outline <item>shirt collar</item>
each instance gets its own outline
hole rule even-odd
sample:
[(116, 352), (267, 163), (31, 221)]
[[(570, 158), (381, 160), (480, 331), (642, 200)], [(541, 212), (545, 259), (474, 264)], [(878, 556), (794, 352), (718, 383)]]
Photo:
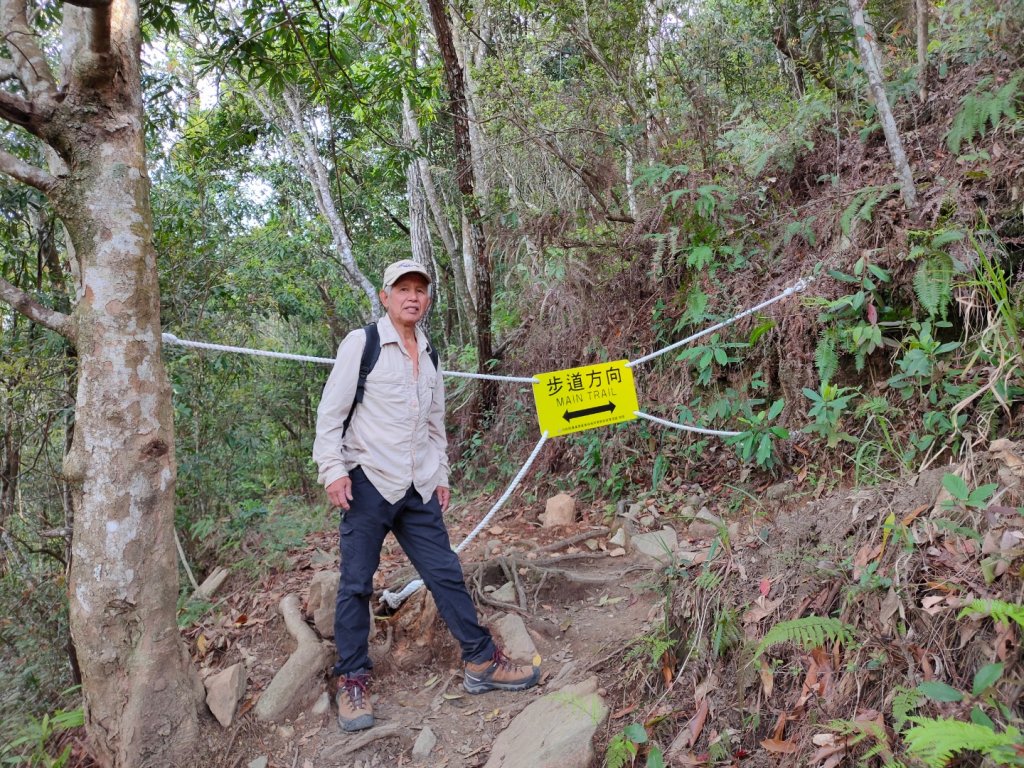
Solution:
[[(377, 321), (380, 340), (381, 345), (392, 343), (400, 344), (401, 339), (389, 316), (386, 313)], [(415, 329), (418, 351), (423, 352), (427, 347), (427, 339), (418, 324)]]

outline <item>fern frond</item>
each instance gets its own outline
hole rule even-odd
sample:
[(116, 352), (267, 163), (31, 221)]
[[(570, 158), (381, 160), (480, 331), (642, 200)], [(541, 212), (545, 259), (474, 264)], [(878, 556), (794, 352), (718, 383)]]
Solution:
[(953, 278), (953, 262), (951, 257), (944, 253), (935, 253), (928, 256), (921, 261), (915, 273), (913, 281), (916, 296), (924, 309), (933, 317), (937, 316), (946, 317), (947, 309), (952, 298)]
[(786, 642), (791, 642), (806, 650), (824, 646), (826, 642), (848, 642), (853, 636), (853, 628), (837, 619), (826, 617), (810, 616), (803, 618), (781, 622), (770, 629), (762, 639), (756, 648), (754, 658), (759, 658), (764, 651), (773, 646)]
[(915, 717), (912, 721), (916, 724), (903, 735), (909, 752), (931, 768), (944, 768), (957, 753), (967, 750), (978, 752), (986, 756), (997, 758), (1015, 745), (1020, 743), (1021, 733), (1010, 726), (1001, 734), (985, 726), (956, 720)]
[(974, 614), (979, 614), (991, 617), (995, 622), (1007, 625), (1012, 621), (1024, 629), (1024, 606), (993, 599), (974, 599), (959, 612), (958, 618)]
[(735, 611), (723, 607), (718, 612), (715, 618), (711, 641), (711, 650), (714, 658), (721, 658), (732, 648), (738, 644), (742, 637), (742, 633)]
[(828, 727), (839, 735), (846, 737), (848, 746), (855, 746), (869, 737), (884, 744), (886, 736), (884, 728), (877, 723), (872, 721), (838, 720), (829, 721)]
[(850, 235), (854, 221), (858, 219), (867, 222), (871, 221), (874, 208), (881, 202), (893, 195), (899, 188), (899, 184), (890, 184), (876, 187), (867, 187), (859, 191), (841, 215), (840, 220), (841, 231), (846, 235)]
[(827, 383), (838, 369), (839, 359), (836, 347), (836, 335), (832, 329), (828, 329), (820, 337), (815, 349), (815, 364), (822, 383)]
[(959, 154), (961, 145), (973, 141), (976, 136), (983, 136), (989, 124), (994, 130), (1004, 117), (1015, 120), (1017, 95), (1024, 71), (1018, 73), (999, 89), (983, 92), (978, 88), (965, 97), (961, 108), (955, 117), (946, 138), (947, 147), (951, 152)]
[(893, 698), (892, 705), (892, 715), (894, 730), (897, 732), (901, 731), (908, 720), (910, 719), (912, 711), (917, 708), (922, 697), (921, 693), (917, 688), (910, 689), (899, 687)]

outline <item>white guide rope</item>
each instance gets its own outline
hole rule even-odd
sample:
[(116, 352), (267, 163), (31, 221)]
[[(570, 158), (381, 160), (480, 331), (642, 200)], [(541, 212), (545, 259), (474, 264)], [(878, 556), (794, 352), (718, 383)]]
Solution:
[(714, 325), (652, 353), (627, 363), (626, 366), (631, 368), (673, 350), (690, 343), (697, 339), (728, 326), (795, 293), (803, 291), (810, 285), (812, 278), (800, 278), (795, 284), (781, 293), (724, 321)]
[(333, 359), (262, 350), (181, 339), (170, 333), (162, 333), (162, 339), (165, 344), (223, 352), (228, 352), (288, 360), (292, 360), (329, 365), (333, 365), (335, 361)]
[[(456, 554), (461, 553), (486, 526), (496, 513), (504, 504), (521, 481), (539, 454), (548, 437), (549, 432), (545, 431), (522, 467), (501, 496), (495, 503), (487, 514), (454, 550)], [(423, 581), (417, 578), (409, 583), (397, 593), (385, 589), (379, 601), (383, 602), (393, 609), (398, 608), (406, 598), (423, 586)]]
[(718, 430), (674, 422), (659, 418), (641, 411), (634, 411), (634, 415), (639, 417), (664, 426), (680, 430), (688, 431), (706, 435), (730, 437), (742, 434), (741, 432), (721, 430)]
[[(775, 296), (730, 318), (652, 353), (627, 363), (627, 367), (634, 367), (716, 331), (807, 288), (812, 278), (801, 278), (794, 285)], [(334, 359), (262, 350), (181, 339), (170, 333), (162, 333), (162, 339), (165, 344), (222, 352), (237, 353), (279, 359), (330, 365), (334, 365)], [(545, 431), (524, 464), (489, 512), (454, 550), (458, 554), (478, 535), (512, 494), (536, 459), (548, 438), (549, 432)], [(683, 424), (659, 418), (641, 411), (633, 411), (636, 416), (670, 428), (715, 436), (732, 437), (743, 433), (734, 431), (718, 430)], [(443, 376), (534, 384), (539, 383), (535, 377), (517, 377), (441, 370)], [(406, 598), (423, 586), (423, 580), (416, 578), (396, 594), (386, 589), (379, 600), (394, 609), (398, 608)]]
[[(336, 359), (301, 355), (218, 344), (182, 339), (170, 333), (162, 333), (162, 339), (165, 344), (222, 352), (228, 352), (280, 359), (314, 363), (326, 365), (334, 365)], [(528, 383), (539, 383), (534, 377), (518, 377), (440, 370), (444, 376)]]

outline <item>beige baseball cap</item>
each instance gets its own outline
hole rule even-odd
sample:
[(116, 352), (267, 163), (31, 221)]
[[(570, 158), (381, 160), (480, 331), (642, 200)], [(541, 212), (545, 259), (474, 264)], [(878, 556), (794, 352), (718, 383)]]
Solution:
[(409, 259), (404, 259), (391, 264), (384, 270), (383, 277), (383, 288), (386, 289), (394, 284), (398, 279), (407, 274), (414, 273), (418, 274), (424, 277), (429, 284), (431, 281), (431, 276), (427, 269), (421, 264)]

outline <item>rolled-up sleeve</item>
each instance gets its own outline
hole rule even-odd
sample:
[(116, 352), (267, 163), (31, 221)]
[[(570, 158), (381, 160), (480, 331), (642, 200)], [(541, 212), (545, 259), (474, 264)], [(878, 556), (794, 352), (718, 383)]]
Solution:
[(358, 381), (359, 364), (366, 341), (365, 331), (361, 329), (349, 333), (339, 347), (334, 366), (326, 384), (317, 412), (316, 434), (313, 446), (313, 459), (318, 467), (318, 480), (325, 488), (348, 474), (343, 455), (344, 423), (352, 407)]

